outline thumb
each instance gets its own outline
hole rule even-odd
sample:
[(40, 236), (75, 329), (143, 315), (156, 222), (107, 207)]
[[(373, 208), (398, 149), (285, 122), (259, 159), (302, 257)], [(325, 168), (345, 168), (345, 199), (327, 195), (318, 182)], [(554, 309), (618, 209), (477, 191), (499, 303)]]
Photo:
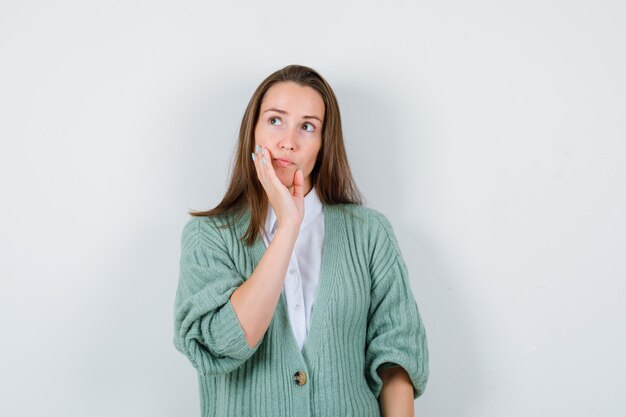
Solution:
[(304, 198), (304, 181), (302, 169), (298, 168), (295, 173), (294, 177), (293, 186), (293, 196), (296, 197), (300, 198)]

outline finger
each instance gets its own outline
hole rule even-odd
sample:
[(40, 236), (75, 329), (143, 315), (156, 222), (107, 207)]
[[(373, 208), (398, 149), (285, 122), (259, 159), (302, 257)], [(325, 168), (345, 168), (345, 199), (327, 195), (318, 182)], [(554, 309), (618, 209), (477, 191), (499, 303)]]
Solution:
[(271, 163), (271, 156), (270, 152), (267, 148), (263, 147), (260, 147), (261, 150), (262, 162), (265, 168), (270, 169), (268, 168), (273, 168), (273, 167)]
[(253, 156), (254, 163), (257, 176), (262, 185), (264, 189), (267, 189), (266, 184), (267, 186), (267, 175), (262, 163), (261, 146), (255, 145)]
[(264, 165), (268, 180), (272, 182), (275, 186), (279, 187), (279, 184), (283, 185), (276, 173), (272, 163), (272, 156), (270, 151), (266, 148), (262, 148), (262, 152), (263, 158), (261, 159), (265, 160), (265, 165)]
[(302, 169), (298, 168), (297, 169), (295, 173), (293, 183), (294, 187), (293, 194), (294, 197), (304, 198), (304, 181)]

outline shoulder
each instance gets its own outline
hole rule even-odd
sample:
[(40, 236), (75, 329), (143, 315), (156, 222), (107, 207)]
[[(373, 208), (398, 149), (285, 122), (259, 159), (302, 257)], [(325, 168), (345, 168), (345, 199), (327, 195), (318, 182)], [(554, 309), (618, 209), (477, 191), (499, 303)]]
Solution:
[(359, 231), (359, 235), (363, 235), (368, 238), (367, 240), (373, 243), (389, 245), (399, 252), (399, 247), (392, 224), (386, 215), (380, 211), (373, 208), (355, 204), (341, 204), (334, 206), (344, 214), (343, 218), (348, 229), (354, 229)]
[(373, 208), (355, 204), (339, 204), (334, 207), (343, 212), (346, 220), (356, 226), (363, 227), (370, 229), (380, 229), (385, 233), (393, 233), (393, 228), (390, 221), (384, 213)]
[(341, 224), (331, 226), (345, 226), (344, 240), (351, 249), (350, 253), (364, 254), (365, 262), (368, 266), (373, 282), (387, 276), (387, 272), (395, 265), (403, 265), (403, 256), (393, 228), (387, 216), (381, 211), (368, 207), (358, 205), (348, 204), (337, 208), (345, 214), (338, 216), (332, 216), (342, 219)]
[(181, 245), (183, 249), (198, 245), (207, 246), (224, 245), (224, 240), (221, 234), (227, 233), (233, 228), (231, 216), (221, 215), (219, 216), (191, 216), (186, 222), (183, 227), (181, 235)]

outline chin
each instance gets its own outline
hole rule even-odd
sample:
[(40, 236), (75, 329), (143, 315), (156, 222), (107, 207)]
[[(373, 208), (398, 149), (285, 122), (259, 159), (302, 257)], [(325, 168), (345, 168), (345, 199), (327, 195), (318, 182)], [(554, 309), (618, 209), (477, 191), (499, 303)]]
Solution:
[(278, 177), (282, 184), (288, 187), (292, 185), (293, 183), (293, 178), (286, 178), (284, 177), (286, 176), (277, 174)]

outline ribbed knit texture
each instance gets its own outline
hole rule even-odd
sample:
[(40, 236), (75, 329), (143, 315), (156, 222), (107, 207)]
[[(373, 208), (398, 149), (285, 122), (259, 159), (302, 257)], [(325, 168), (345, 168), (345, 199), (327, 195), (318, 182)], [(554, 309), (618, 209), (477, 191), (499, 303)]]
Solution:
[[(330, 416), (380, 417), (378, 398), (383, 385), (376, 368), (401, 365), (411, 377), (415, 399), (425, 391), (429, 372), (426, 333), (409, 282), (406, 266), (391, 225), (383, 214), (373, 209), (351, 204), (324, 205), (325, 229), (319, 287), (312, 313), (311, 328), (302, 351), (298, 348), (289, 320), (284, 298), (281, 294), (269, 328), (257, 346), (249, 347), (229, 296), (251, 275), (266, 249), (260, 236), (251, 248), (239, 240), (248, 226), (250, 213), (246, 213), (233, 228), (219, 229), (215, 226), (227, 224), (224, 217), (191, 217), (183, 229), (181, 240), (180, 274), (174, 309), (174, 345), (196, 368), (199, 382), (202, 417), (277, 417)], [(297, 371), (306, 372), (307, 382), (299, 386), (293, 379)]]

